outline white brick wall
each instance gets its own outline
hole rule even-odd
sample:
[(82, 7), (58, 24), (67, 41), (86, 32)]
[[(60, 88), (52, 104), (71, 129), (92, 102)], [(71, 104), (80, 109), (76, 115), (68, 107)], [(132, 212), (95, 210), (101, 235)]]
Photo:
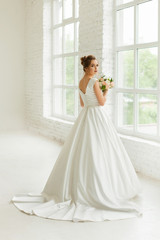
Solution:
[[(73, 124), (62, 121), (58, 121), (44, 117), (49, 111), (50, 102), (49, 98), (50, 80), (50, 67), (49, 63), (50, 59), (50, 41), (46, 38), (50, 31), (49, 21), (50, 17), (49, 11), (50, 5), (50, 0), (44, 0), (44, 6), (43, 4), (43, 0), (26, 0), (26, 69), (25, 100), (26, 120), (28, 129), (35, 131), (50, 138), (59, 140), (63, 143)], [(114, 60), (113, 56), (114, 48), (114, 30), (113, 7), (113, 0), (101, 1), (103, 0), (80, 0), (80, 43), (79, 47), (80, 51), (80, 56), (91, 54), (95, 55), (99, 61), (101, 67), (100, 68), (103, 72), (114, 77)], [(149, 142), (131, 139), (121, 135), (124, 144), (134, 166), (135, 166), (136, 170), (160, 180), (160, 146)], [(113, 121), (114, 113), (114, 91), (110, 91), (108, 98), (108, 101), (110, 116)], [(79, 79), (83, 76), (82, 66), (79, 66)], [(43, 32), (43, 23), (45, 28), (44, 35)], [(45, 67), (43, 70), (43, 61), (45, 63)], [(43, 10), (44, 12), (44, 22), (43, 19)], [(43, 54), (43, 49), (44, 47), (44, 57)], [(45, 40), (43, 46), (43, 39)]]

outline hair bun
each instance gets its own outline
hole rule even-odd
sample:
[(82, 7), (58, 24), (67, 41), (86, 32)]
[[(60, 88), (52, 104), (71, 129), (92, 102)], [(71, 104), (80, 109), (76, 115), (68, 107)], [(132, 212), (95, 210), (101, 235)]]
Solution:
[(85, 60), (86, 62), (87, 57), (85, 56), (83, 57), (81, 57), (81, 64), (84, 65)]
[(80, 58), (81, 62), (81, 63), (83, 66), (83, 67), (84, 72), (86, 68), (89, 67), (90, 64), (92, 60), (96, 60), (96, 57), (93, 55), (87, 55), (89, 56), (84, 56)]

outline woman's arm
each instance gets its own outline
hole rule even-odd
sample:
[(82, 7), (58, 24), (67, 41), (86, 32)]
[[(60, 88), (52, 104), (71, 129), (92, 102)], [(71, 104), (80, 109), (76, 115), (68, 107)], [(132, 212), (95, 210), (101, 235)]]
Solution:
[(107, 89), (102, 93), (102, 91), (99, 86), (99, 81), (96, 81), (94, 85), (94, 90), (98, 101), (101, 106), (103, 106), (105, 104), (106, 100), (106, 96), (108, 92), (109, 85), (107, 84), (105, 84)]

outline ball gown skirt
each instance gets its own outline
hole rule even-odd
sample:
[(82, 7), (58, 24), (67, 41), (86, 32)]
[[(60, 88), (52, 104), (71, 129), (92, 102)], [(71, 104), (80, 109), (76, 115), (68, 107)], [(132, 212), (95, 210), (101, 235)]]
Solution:
[(63, 220), (69, 220), (74, 222), (83, 221), (94, 221), (115, 220), (143, 216), (143, 210), (141, 202), (142, 187), (134, 168), (122, 142), (113, 124), (108, 115), (106, 106), (99, 105), (93, 88), (96, 78), (90, 78), (85, 95), (79, 88), (79, 92), (84, 102), (84, 106), (81, 110), (68, 135), (55, 163), (48, 179), (40, 194), (29, 193), (27, 194), (17, 194), (11, 200), (18, 209), (28, 214), (50, 219)]

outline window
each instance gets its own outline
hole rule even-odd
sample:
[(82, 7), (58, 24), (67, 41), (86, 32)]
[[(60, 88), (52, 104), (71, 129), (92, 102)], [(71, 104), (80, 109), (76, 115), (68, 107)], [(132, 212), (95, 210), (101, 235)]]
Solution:
[(53, 23), (52, 30), (52, 39), (51, 43), (52, 49), (52, 72), (52, 116), (71, 121), (74, 121), (78, 113), (78, 59), (79, 25), (79, 20), (78, 11), (79, 7), (78, 4), (78, 0), (53, 0), (52, 11), (52, 19)]
[(160, 65), (160, 54), (159, 56), (160, 41), (158, 35), (158, 28), (160, 28), (158, 21), (158, 16), (160, 16), (160, 11), (158, 15), (158, 4), (158, 0), (116, 0), (115, 14), (116, 18), (116, 40), (115, 38), (116, 46), (116, 82), (115, 86), (116, 100), (116, 126), (118, 131), (125, 134), (133, 135), (149, 139), (160, 140), (160, 80), (158, 63)]

